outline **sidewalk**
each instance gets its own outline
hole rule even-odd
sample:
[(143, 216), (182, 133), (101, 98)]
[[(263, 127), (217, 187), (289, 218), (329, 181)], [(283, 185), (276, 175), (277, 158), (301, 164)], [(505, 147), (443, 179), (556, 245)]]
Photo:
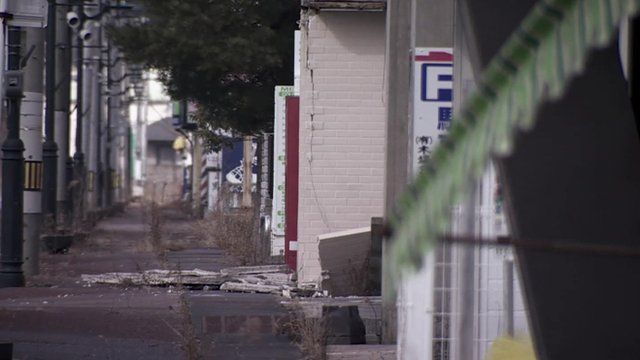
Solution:
[(144, 212), (140, 204), (132, 204), (123, 213), (102, 221), (83, 244), (74, 244), (67, 254), (42, 254), (41, 275), (31, 278), (26, 288), (0, 289), (0, 341), (14, 342), (14, 358), (19, 359), (194, 359), (201, 357), (207, 359), (300, 359), (297, 348), (289, 343), (287, 337), (274, 335), (272, 323), (285, 314), (276, 297), (269, 295), (227, 293), (216, 291), (184, 291), (173, 288), (87, 286), (80, 281), (80, 274), (97, 274), (107, 272), (134, 272), (152, 269), (170, 268), (216, 270), (233, 264), (232, 260), (216, 249), (202, 247), (194, 233), (191, 220), (178, 210), (170, 209), (163, 211), (165, 222), (162, 228), (163, 247), (170, 250), (162, 258), (147, 241)]

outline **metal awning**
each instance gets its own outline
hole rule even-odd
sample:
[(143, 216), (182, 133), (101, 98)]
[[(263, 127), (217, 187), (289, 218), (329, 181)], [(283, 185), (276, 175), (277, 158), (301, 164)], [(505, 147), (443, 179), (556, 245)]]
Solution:
[(325, 0), (301, 0), (301, 7), (316, 10), (330, 10), (337, 11), (335, 10), (348, 11), (384, 11), (386, 8), (387, 0), (353, 0), (347, 1)]

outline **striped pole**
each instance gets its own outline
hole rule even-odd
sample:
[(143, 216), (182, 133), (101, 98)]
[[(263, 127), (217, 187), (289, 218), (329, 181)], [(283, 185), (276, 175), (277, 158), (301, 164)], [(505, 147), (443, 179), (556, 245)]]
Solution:
[(208, 170), (209, 172), (207, 161), (207, 155), (203, 155), (201, 158), (200, 186), (200, 201), (202, 209), (206, 209), (207, 205), (208, 187)]
[(194, 133), (192, 142), (193, 146), (191, 171), (190, 175), (191, 179), (191, 198), (192, 206), (194, 213), (197, 217), (200, 217), (202, 213), (201, 200), (199, 196), (200, 192), (200, 184), (199, 179), (202, 172), (202, 158), (203, 156), (201, 140), (199, 136)]

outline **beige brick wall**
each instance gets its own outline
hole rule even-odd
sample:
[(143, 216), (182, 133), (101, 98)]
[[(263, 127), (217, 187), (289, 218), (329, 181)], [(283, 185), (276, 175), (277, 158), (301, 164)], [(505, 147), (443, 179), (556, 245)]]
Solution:
[(303, 282), (320, 281), (320, 267), (318, 251), (318, 235), (331, 232), (368, 226), (372, 216), (381, 216), (383, 209), (383, 192), (385, 148), (385, 105), (383, 101), (385, 49), (385, 14), (366, 12), (324, 12), (309, 14), (308, 18), (302, 20), (301, 75), (300, 160), (298, 235), (298, 279)]

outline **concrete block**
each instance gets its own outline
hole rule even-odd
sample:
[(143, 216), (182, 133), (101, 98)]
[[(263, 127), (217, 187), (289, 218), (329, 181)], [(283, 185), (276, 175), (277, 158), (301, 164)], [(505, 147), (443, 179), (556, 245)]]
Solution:
[(327, 347), (327, 360), (395, 360), (397, 357), (396, 345), (332, 345)]

